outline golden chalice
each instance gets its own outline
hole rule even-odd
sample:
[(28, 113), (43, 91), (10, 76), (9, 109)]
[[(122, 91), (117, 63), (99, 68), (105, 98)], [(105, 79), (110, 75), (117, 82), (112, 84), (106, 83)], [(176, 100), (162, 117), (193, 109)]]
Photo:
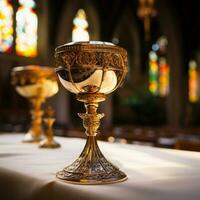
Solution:
[(115, 166), (109, 162), (106, 159), (101, 152), (97, 144), (96, 137), (100, 124), (100, 120), (105, 115), (102, 113), (97, 113), (98, 103), (104, 101), (106, 98), (106, 94), (110, 93), (119, 87), (122, 83), (127, 72), (127, 54), (126, 50), (111, 43), (101, 42), (91, 42), (84, 42), (70, 43), (57, 47), (55, 51), (56, 67), (56, 71), (60, 81), (65, 88), (71, 92), (76, 94), (76, 97), (78, 101), (84, 102), (86, 113), (78, 113), (79, 117), (83, 120), (83, 125), (86, 130), (87, 140), (86, 144), (79, 158), (61, 171), (57, 173), (57, 178), (64, 180), (71, 183), (84, 184), (101, 184), (118, 182), (126, 180), (127, 178), (126, 174), (121, 171)]
[(25, 142), (37, 142), (41, 140), (42, 132), (42, 125), (41, 127), (43, 111), (41, 107), (43, 102), (45, 102), (46, 98), (48, 98), (54, 95), (58, 92), (58, 86), (57, 77), (55, 73), (53, 68), (49, 67), (42, 67), (35, 65), (30, 65), (28, 66), (22, 66), (13, 68), (11, 75), (12, 77), (12, 83), (15, 87), (17, 92), (22, 96), (29, 99), (31, 106), (32, 123), (31, 127), (28, 132), (25, 136), (23, 140)]

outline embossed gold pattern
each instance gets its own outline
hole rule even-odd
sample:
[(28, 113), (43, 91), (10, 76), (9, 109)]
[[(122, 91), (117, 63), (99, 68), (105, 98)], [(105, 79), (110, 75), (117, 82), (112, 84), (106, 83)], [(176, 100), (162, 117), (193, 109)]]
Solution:
[(87, 142), (79, 158), (70, 165), (57, 173), (57, 178), (71, 183), (80, 184), (103, 184), (119, 182), (127, 179), (126, 174), (121, 171), (107, 160), (106, 159), (101, 152), (97, 144), (96, 137), (100, 124), (100, 120), (104, 117), (104, 113), (97, 113), (98, 104), (106, 99), (106, 94), (110, 93), (119, 87), (122, 83), (127, 72), (127, 52), (122, 48), (109, 43), (99, 42), (84, 42), (70, 43), (56, 48), (55, 56), (56, 60), (56, 71), (61, 82), (64, 87), (71, 92), (76, 94), (77, 100), (83, 102), (86, 109), (86, 113), (78, 113), (79, 117), (83, 120), (83, 125), (86, 131), (85, 132), (87, 136)]

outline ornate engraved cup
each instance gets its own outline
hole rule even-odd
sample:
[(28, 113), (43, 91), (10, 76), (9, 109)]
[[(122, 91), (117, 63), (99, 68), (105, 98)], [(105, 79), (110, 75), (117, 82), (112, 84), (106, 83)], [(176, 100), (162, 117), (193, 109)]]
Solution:
[(127, 179), (127, 176), (115, 166), (106, 160), (106, 159), (101, 152), (97, 144), (96, 137), (100, 124), (100, 120), (105, 115), (102, 113), (97, 113), (98, 103), (104, 101), (106, 98), (106, 94), (110, 93), (121, 85), (127, 72), (127, 53), (125, 49), (106, 42), (81, 42), (65, 44), (65, 45), (57, 47), (55, 51), (56, 67), (57, 65), (56, 71), (60, 81), (65, 88), (69, 91), (76, 94), (77, 100), (83, 102), (86, 109), (86, 113), (78, 113), (79, 117), (83, 120), (83, 125), (86, 130), (87, 140), (86, 144), (79, 158), (61, 171), (57, 173), (57, 178), (73, 183), (82, 184), (99, 184), (119, 182)]
[(26, 98), (28, 98), (31, 103), (32, 124), (30, 129), (23, 139), (24, 142), (36, 142), (40, 141), (42, 134), (42, 127), (41, 125), (43, 112), (41, 108), (42, 103), (45, 102), (46, 98), (50, 97), (54, 95), (58, 92), (58, 87), (57, 78), (53, 68), (49, 67), (42, 67), (35, 65), (31, 65), (27, 66), (22, 66), (13, 68), (11, 75), (12, 77), (12, 84), (15, 86), (17, 93)]

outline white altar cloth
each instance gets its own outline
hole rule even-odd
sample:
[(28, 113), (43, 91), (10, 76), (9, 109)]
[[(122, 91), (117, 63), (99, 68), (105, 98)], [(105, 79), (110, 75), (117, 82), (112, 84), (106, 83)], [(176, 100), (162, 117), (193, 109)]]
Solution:
[(183, 151), (133, 145), (99, 142), (99, 145), (106, 158), (116, 165), (129, 176), (126, 182), (104, 185), (78, 185), (68, 184), (58, 180), (55, 177), (56, 172), (62, 169), (76, 159), (82, 151), (85, 143), (85, 139), (54, 137), (63, 147), (59, 149), (39, 149), (36, 144), (21, 143), (23, 136), (22, 134), (0, 134), (0, 200), (200, 200), (200, 153), (196, 152)]

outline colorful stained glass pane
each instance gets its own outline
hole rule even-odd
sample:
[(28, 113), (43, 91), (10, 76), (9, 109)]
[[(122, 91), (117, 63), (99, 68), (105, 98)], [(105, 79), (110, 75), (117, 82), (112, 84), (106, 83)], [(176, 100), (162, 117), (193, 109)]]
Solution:
[(199, 98), (198, 89), (198, 78), (199, 80), (198, 73), (197, 65), (196, 61), (192, 60), (189, 63), (189, 73), (188, 71), (189, 79), (189, 101), (193, 103), (197, 102)]
[(165, 57), (160, 57), (159, 60), (159, 92), (160, 96), (166, 96), (169, 92), (169, 66), (167, 62)]
[(89, 41), (89, 34), (87, 28), (88, 30), (88, 24), (85, 11), (83, 9), (79, 9), (77, 13), (75, 19), (74, 17), (73, 24), (74, 26), (72, 32), (72, 40), (73, 42), (80, 41)]
[(158, 92), (158, 74), (159, 76), (158, 71), (159, 73), (158, 68), (159, 70), (158, 65), (158, 58), (155, 52), (151, 51), (149, 54), (149, 90), (152, 94), (156, 95)]
[(0, 52), (9, 52), (12, 50), (13, 38), (13, 8), (9, 1), (5, 0), (0, 0)]
[(169, 91), (169, 83), (170, 79), (169, 74), (170, 69), (168, 64), (167, 62), (166, 55), (168, 42), (166, 37), (165, 36), (161, 36), (157, 41), (156, 43), (152, 45), (152, 50), (149, 54), (149, 90), (152, 94), (157, 95), (164, 97), (164, 96), (168, 95)]
[(37, 56), (37, 34), (38, 22), (38, 18), (33, 8), (35, 7), (35, 2), (32, 0), (19, 0), (20, 5), (17, 11), (16, 16), (16, 53), (19, 55), (27, 57), (33, 57)]

